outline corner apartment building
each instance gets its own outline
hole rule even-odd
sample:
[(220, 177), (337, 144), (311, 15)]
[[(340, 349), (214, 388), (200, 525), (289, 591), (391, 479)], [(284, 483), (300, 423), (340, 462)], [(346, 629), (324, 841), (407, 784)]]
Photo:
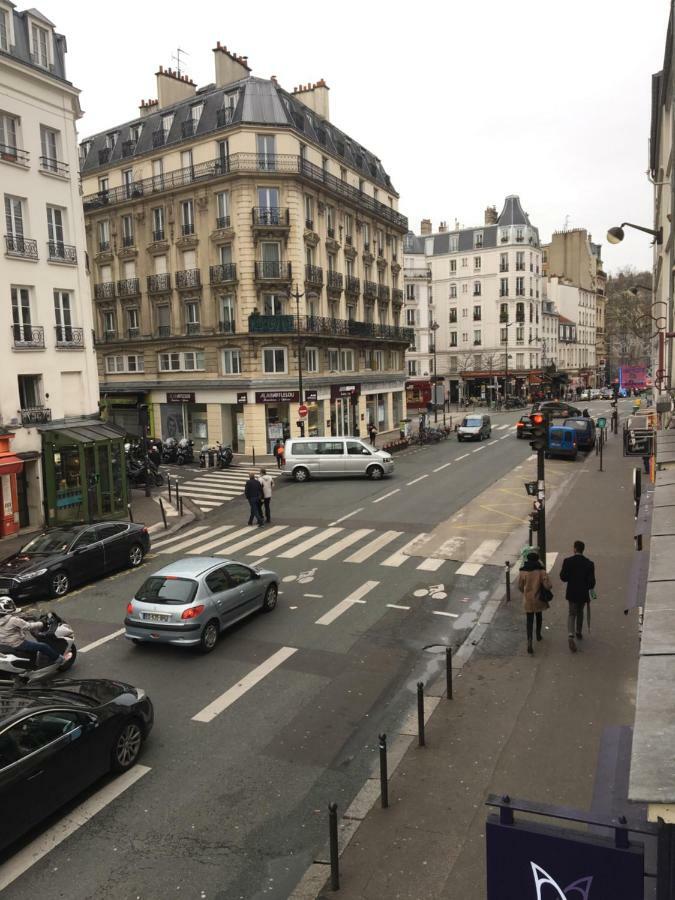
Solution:
[(430, 266), (425, 254), (425, 235), (431, 233), (431, 221), (423, 220), (421, 227), (422, 236), (415, 236), (411, 231), (404, 237), (404, 313), (406, 326), (412, 328), (414, 333), (413, 341), (406, 353), (406, 367), (407, 371), (406, 392), (408, 408), (416, 410), (425, 409), (432, 399), (431, 379), (434, 374), (434, 331), (432, 327), (435, 321)]
[[(97, 365), (93, 346), (91, 301), (86, 264), (84, 219), (79, 189), (76, 121), (81, 115), (77, 89), (65, 77), (66, 40), (49, 20), (34, 8), (19, 13), (11, 2), (0, 0), (0, 181), (5, 225), (2, 239), (0, 337), (4, 372), (0, 387), (0, 468), (3, 511), (0, 535), (30, 526), (123, 511), (126, 503), (123, 468), (119, 455), (121, 437), (98, 421)], [(102, 473), (96, 484), (88, 485), (88, 472)]]
[(402, 240), (408, 220), (397, 211), (398, 195), (378, 158), (329, 121), (329, 89), (323, 80), (286, 91), (275, 80), (253, 77), (247, 60), (218, 44), (214, 50), (215, 83), (199, 89), (187, 76), (159, 67), (156, 99), (141, 102), (137, 118), (91, 137), (81, 143), (81, 171), (93, 289), (102, 397), (112, 419), (135, 431), (138, 405), (148, 403), (155, 436), (184, 435), (198, 444), (226, 441), (238, 452), (268, 451), (277, 438), (299, 434), (299, 405), (306, 404), (309, 435), (365, 434), (369, 421), (382, 433), (397, 428), (405, 413), (404, 354), (414, 335), (403, 323)]
[[(405, 264), (406, 292), (413, 279), (406, 274), (420, 266), (422, 246), (425, 262), (431, 273), (429, 321), (437, 323), (436, 342), (438, 375), (447, 378), (449, 399), (454, 403), (461, 396), (472, 396), (523, 393), (541, 381), (542, 350), (541, 295), (542, 265), (539, 235), (516, 195), (506, 197), (501, 213), (494, 207), (486, 208), (483, 226), (448, 229), (444, 222), (434, 234), (428, 220), (423, 221), (420, 237), (409, 236), (407, 246), (412, 248)], [(408, 361), (413, 362), (415, 355), (408, 353)]]

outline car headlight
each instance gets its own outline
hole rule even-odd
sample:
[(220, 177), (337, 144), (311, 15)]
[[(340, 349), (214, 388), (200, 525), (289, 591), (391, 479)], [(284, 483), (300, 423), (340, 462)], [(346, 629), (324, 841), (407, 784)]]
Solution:
[(46, 568), (42, 568), (28, 573), (16, 575), (17, 579), (21, 581), (28, 581), (45, 574), (49, 570)]
[(138, 700), (141, 701), (145, 699), (147, 695), (146, 694), (145, 690), (141, 688), (135, 688), (136, 695)]

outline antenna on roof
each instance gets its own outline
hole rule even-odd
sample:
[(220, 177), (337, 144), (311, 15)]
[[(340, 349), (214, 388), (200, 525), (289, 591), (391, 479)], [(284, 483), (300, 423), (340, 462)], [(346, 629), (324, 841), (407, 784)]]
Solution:
[(176, 62), (176, 74), (180, 76), (182, 74), (181, 61), (181, 55), (191, 55), (186, 51), (182, 50), (181, 48), (177, 48), (176, 55), (172, 56), (172, 60)]
[(563, 226), (563, 230), (568, 230), (569, 228), (570, 220), (571, 218), (569, 214), (566, 214), (565, 217)]

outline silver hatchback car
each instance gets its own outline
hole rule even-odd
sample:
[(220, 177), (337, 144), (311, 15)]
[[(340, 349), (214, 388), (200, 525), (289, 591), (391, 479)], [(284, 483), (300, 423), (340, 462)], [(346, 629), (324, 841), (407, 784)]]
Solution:
[(279, 576), (273, 571), (256, 569), (236, 561), (217, 557), (203, 557), (195, 556), (179, 560), (161, 569), (147, 578), (128, 604), (125, 620), (125, 637), (138, 644), (147, 642), (168, 643), (186, 646), (198, 646), (205, 654), (213, 649), (222, 630), (259, 609), (269, 613), (277, 604)]

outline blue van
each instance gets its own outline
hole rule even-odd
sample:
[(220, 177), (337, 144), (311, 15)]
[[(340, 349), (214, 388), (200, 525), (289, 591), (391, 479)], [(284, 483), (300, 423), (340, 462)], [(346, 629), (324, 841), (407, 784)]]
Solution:
[(578, 451), (576, 431), (572, 427), (560, 425), (549, 426), (548, 433), (547, 448), (545, 452), (545, 458), (563, 458), (576, 459)]

